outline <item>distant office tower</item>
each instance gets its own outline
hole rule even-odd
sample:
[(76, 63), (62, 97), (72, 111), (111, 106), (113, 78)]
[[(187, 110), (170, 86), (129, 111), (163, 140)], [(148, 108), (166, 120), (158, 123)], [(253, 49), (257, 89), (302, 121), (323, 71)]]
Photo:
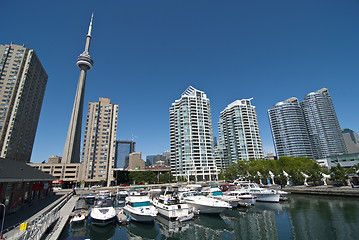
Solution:
[(34, 140), (36, 132), (40, 113), (46, 86), (48, 77), (34, 50), (28, 49), (23, 46), (16, 45), (11, 43), (10, 45), (0, 45), (0, 137), (1, 157), (26, 162), (30, 162)]
[(84, 182), (97, 182), (102, 180), (107, 181), (107, 186), (109, 186), (113, 180), (113, 172), (115, 160), (116, 137), (117, 125), (118, 105), (111, 104), (109, 98), (100, 98), (98, 102), (89, 102), (86, 121), (82, 156), (82, 160), (84, 172)]
[(154, 159), (153, 166), (159, 167), (160, 166), (164, 166), (166, 165), (167, 167), (166, 162), (166, 157), (163, 155), (156, 155)]
[(153, 166), (153, 163), (154, 165), (156, 155), (149, 155), (147, 156), (146, 157), (146, 167)]
[(293, 97), (282, 102), (275, 104), (272, 108), (268, 110), (268, 114), (274, 143), (277, 156), (280, 157), (286, 156), (291, 157), (299, 157), (301, 156), (313, 159), (313, 155), (311, 145), (309, 139), (308, 133), (306, 127), (304, 118), (303, 113), (297, 98)]
[(190, 175), (197, 180), (211, 180), (218, 172), (213, 155), (213, 134), (210, 105), (210, 102), (205, 93), (190, 86), (185, 92), (183, 92), (180, 99), (175, 101), (170, 108), (170, 134), (171, 156), (171, 172), (176, 177), (182, 177), (190, 179)]
[(81, 134), (82, 122), (84, 95), (85, 89), (86, 75), (88, 70), (92, 69), (93, 64), (93, 60), (89, 54), (90, 43), (92, 36), (91, 36), (93, 17), (93, 13), (92, 15), (86, 39), (85, 49), (83, 53), (79, 55), (76, 62), (77, 66), (81, 69), (74, 103), (71, 117), (66, 140), (62, 158), (62, 163), (80, 163), (80, 150)]
[(237, 100), (227, 106), (221, 113), (218, 125), (221, 144), (223, 147), (225, 161), (228, 161), (228, 165), (242, 160), (257, 159), (263, 159), (264, 157), (257, 118), (256, 107), (251, 105), (251, 99), (243, 99), (241, 100)]
[(116, 155), (115, 160), (116, 158), (115, 164), (115, 168), (123, 170), (129, 166), (127, 165), (126, 167), (126, 159), (128, 160), (130, 153), (135, 152), (135, 142), (130, 140), (117, 140), (116, 143)]
[(315, 92), (310, 93), (306, 95), (301, 105), (304, 115), (309, 135), (309, 139), (311, 143), (314, 157), (316, 159), (322, 159), (334, 155), (338, 155), (347, 153), (341, 130), (334, 108), (331, 98), (327, 89), (323, 88)]
[(342, 132), (344, 140), (348, 154), (359, 153), (359, 137), (353, 130), (349, 129), (345, 128), (347, 129), (343, 129)]
[(163, 152), (163, 156), (165, 156), (165, 164), (166, 166), (170, 166), (170, 154), (171, 156), (170, 150), (165, 150), (167, 151)]

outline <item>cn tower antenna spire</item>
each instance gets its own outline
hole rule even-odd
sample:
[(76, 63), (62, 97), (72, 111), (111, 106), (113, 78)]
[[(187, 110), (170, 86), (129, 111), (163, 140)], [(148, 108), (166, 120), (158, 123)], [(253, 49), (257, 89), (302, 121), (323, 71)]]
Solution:
[(90, 36), (91, 37), (92, 26), (93, 20), (93, 15), (94, 15), (92, 11), (92, 14), (91, 19), (88, 32), (87, 36)]
[(86, 37), (86, 42), (85, 49), (84, 53), (87, 53), (88, 55), (89, 51), (91, 38), (92, 37), (91, 35), (92, 29), (93, 19), (93, 15), (94, 15), (92, 11), (92, 14), (89, 26), (88, 33)]
[(70, 122), (65, 145), (63, 154), (62, 159), (62, 163), (80, 163), (80, 151), (81, 131), (83, 110), (85, 85), (86, 79), (87, 71), (92, 69), (93, 61), (89, 53), (90, 44), (91, 38), (93, 19), (93, 12), (91, 18), (88, 33), (86, 36), (86, 40), (85, 51), (78, 56), (76, 64), (81, 69), (74, 103)]

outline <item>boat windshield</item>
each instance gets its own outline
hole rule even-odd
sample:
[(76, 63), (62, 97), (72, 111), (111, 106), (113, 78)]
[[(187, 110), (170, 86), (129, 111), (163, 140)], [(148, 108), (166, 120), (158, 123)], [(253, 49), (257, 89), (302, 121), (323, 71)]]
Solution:
[(95, 207), (112, 207), (112, 201), (109, 199), (102, 199), (104, 200), (99, 200), (95, 203)]
[(224, 194), (220, 191), (216, 191), (212, 193), (214, 197), (215, 196), (221, 196)]
[(143, 202), (135, 202), (133, 203), (133, 207), (140, 207), (151, 206), (151, 205), (150, 201), (147, 201)]

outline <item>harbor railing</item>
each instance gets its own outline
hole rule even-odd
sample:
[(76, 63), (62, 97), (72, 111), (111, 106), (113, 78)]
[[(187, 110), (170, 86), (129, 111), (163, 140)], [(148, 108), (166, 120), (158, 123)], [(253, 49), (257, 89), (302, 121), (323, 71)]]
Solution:
[(44, 234), (49, 227), (55, 223), (55, 221), (59, 219), (60, 215), (60, 210), (67, 202), (72, 196), (74, 192), (69, 192), (60, 203), (53, 208), (40, 215), (40, 216), (28, 223), (28, 225), (26, 229), (20, 239), (32, 239), (37, 240), (41, 239)]
[(46, 231), (59, 219), (60, 215), (60, 210), (67, 202), (72, 196), (74, 192), (70, 192), (63, 196), (58, 204), (48, 209), (35, 218), (33, 219), (31, 218), (26, 221), (25, 222), (12, 227), (5, 233), (5, 239), (14, 239), (25, 240), (30, 239), (37, 240), (41, 239)]

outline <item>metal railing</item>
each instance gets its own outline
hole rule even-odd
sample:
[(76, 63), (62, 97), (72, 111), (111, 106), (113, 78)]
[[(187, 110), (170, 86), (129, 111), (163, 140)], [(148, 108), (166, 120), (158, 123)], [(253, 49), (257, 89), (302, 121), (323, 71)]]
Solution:
[(74, 192), (72, 192), (67, 195), (65, 199), (59, 203), (59, 204), (50, 210), (44, 213), (29, 223), (30, 227), (26, 230), (24, 236), (20, 239), (25, 239), (23, 240), (30, 239), (39, 240), (50, 226), (57, 220), (59, 219), (60, 215), (60, 210), (67, 202), (72, 196)]
[[(24, 239), (24, 240), (28, 239), (39, 240), (43, 236), (46, 231), (55, 221), (59, 219), (60, 215), (60, 209), (66, 204), (68, 200), (72, 197), (73, 193), (72, 192), (65, 196), (64, 197), (64, 198), (60, 203), (43, 213), (41, 215), (30, 221), (27, 224), (26, 230), (21, 231), (17, 232), (16, 236), (12, 236), (8, 239)], [(16, 226), (16, 227), (20, 227), (20, 224)]]

